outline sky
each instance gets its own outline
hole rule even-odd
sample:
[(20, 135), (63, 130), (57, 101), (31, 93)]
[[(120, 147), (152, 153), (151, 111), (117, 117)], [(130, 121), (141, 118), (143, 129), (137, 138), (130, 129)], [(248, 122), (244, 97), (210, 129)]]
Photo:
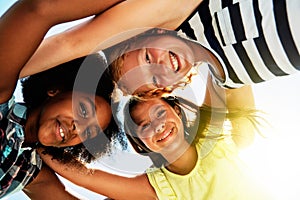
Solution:
[[(256, 176), (258, 180), (262, 185), (279, 199), (283, 199), (296, 200), (300, 199), (300, 185), (298, 181), (300, 177), (300, 166), (299, 157), (300, 147), (299, 143), (300, 139), (300, 124), (299, 120), (300, 106), (300, 93), (298, 87), (300, 84), (300, 73), (285, 77), (279, 78), (263, 83), (253, 85), (253, 89), (257, 108), (265, 113), (265, 118), (268, 123), (263, 124), (262, 132), (266, 137), (257, 136), (252, 146), (242, 151), (241, 154), (242, 159), (246, 162)], [(151, 162), (147, 159), (128, 153), (117, 152), (115, 156), (105, 158), (94, 165), (96, 167), (107, 170), (114, 173), (123, 174), (134, 174), (138, 172), (142, 172)], [(79, 194), (86, 199), (102, 199), (105, 197), (93, 193), (78, 187), (62, 179), (63, 181), (70, 190)], [(0, 2), (0, 15), (12, 4), (16, 0), (6, 0)], [(51, 29), (48, 36), (62, 30), (72, 25), (69, 22), (68, 24), (55, 27)], [(24, 200), (28, 198), (21, 192), (20, 192), (6, 199), (13, 200)], [(16, 95), (20, 96), (19, 89), (16, 90)]]

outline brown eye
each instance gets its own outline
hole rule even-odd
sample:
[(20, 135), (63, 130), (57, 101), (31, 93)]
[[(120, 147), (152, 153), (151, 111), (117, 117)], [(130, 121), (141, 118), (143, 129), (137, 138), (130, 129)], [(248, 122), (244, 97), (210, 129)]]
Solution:
[(74, 122), (72, 125), (72, 131), (76, 130), (76, 124)]
[(158, 87), (158, 82), (156, 77), (154, 75), (152, 78), (153, 85), (156, 87)]
[(148, 126), (149, 128), (151, 123), (149, 123), (151, 122), (147, 123), (143, 125), (142, 126), (142, 130), (144, 130), (148, 128)]
[(166, 114), (166, 110), (163, 110), (163, 109), (157, 112), (157, 118), (159, 118), (165, 115)]
[(145, 59), (146, 63), (150, 64), (151, 62), (150, 57), (147, 50), (145, 52)]
[(87, 118), (88, 113), (87, 110), (86, 105), (84, 103), (80, 102), (79, 105), (79, 113), (81, 117), (86, 118)]

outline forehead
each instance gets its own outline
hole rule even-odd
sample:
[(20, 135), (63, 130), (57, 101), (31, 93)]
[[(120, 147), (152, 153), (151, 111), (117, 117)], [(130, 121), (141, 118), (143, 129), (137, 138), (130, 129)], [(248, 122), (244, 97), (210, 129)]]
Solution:
[(136, 104), (132, 111), (134, 114), (138, 114), (142, 115), (146, 114), (150, 114), (154, 112), (159, 108), (162, 107), (167, 108), (171, 108), (169, 104), (163, 100), (159, 98), (153, 98), (153, 99), (142, 101)]
[(177, 37), (169, 35), (152, 35), (154, 36), (148, 35), (150, 36), (144, 36), (132, 41), (128, 44), (127, 45), (126, 51), (122, 54), (127, 54), (129, 53), (138, 51), (145, 48), (156, 48), (160, 49), (167, 50), (167, 48), (165, 48), (171, 44), (181, 46), (184, 42), (183, 40)]
[(146, 37), (142, 37), (136, 40), (130, 47), (130, 49), (131, 51), (143, 48), (161, 48), (163, 49), (165, 45), (170, 43), (175, 44), (181, 44), (183, 41), (179, 38), (174, 36), (168, 35), (150, 35)]
[(131, 69), (135, 67), (139, 66), (139, 57), (138, 57), (140, 53), (143, 50), (141, 49), (135, 49), (137, 50), (130, 51), (126, 53), (125, 53), (123, 61), (123, 65), (121, 69), (121, 73), (122, 75), (124, 74)]

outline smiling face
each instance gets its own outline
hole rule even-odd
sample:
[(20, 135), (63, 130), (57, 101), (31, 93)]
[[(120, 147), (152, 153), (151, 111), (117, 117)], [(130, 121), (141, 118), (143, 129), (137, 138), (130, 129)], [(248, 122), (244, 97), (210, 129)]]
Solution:
[(144, 144), (151, 150), (155, 152), (159, 152), (163, 154), (163, 152), (172, 152), (185, 145), (182, 144), (186, 142), (184, 138), (184, 134), (182, 122), (180, 116), (179, 110), (173, 108), (166, 102), (160, 99), (156, 98), (149, 100), (140, 102), (133, 108), (131, 112), (131, 116), (133, 120), (137, 126), (136, 130), (137, 135)]
[(40, 143), (46, 146), (53, 146), (57, 147), (72, 146), (81, 143), (86, 140), (94, 137), (103, 130), (108, 126), (112, 116), (109, 104), (101, 97), (79, 92), (69, 92), (65, 93), (60, 93), (53, 97), (43, 106), (38, 123), (38, 139)]
[(193, 50), (182, 40), (173, 36), (163, 35), (165, 36), (150, 36), (143, 40), (138, 42), (139, 47), (135, 46), (131, 47), (132, 51), (127, 52), (124, 57), (123, 64), (120, 72), (121, 78), (118, 80), (120, 85), (121, 85), (132, 94), (139, 93), (159, 88), (170, 86), (179, 81), (190, 71), (194, 58)]

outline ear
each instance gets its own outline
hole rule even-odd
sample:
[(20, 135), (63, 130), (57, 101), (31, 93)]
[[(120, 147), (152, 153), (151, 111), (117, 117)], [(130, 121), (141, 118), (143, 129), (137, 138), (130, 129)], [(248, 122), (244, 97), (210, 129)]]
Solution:
[(47, 95), (50, 97), (53, 97), (57, 95), (60, 91), (59, 89), (52, 89), (47, 91)]

